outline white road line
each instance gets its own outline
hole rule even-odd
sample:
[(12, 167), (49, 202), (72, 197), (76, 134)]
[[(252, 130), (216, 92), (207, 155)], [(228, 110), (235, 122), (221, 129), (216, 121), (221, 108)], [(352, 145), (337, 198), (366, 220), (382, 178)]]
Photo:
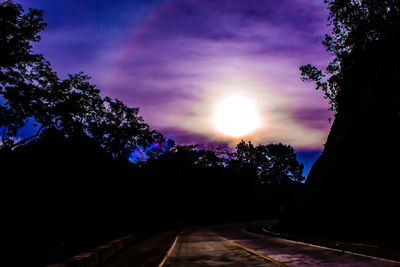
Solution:
[(173, 250), (178, 240), (179, 236), (176, 236), (176, 237), (173, 243), (167, 252), (162, 261), (158, 266), (158, 267), (162, 267), (165, 263), (168, 257), (169, 257)]
[[(385, 261), (393, 263), (400, 264), (400, 262), (398, 261), (388, 259), (372, 256), (354, 252), (327, 247), (303, 242), (297, 241), (292, 240), (278, 237), (272, 237), (274, 238), (281, 239), (290, 242), (298, 244), (305, 245), (322, 249), (331, 250), (337, 252), (345, 253), (358, 256), (365, 257), (377, 260)], [(264, 236), (265, 238), (265, 235), (261, 235)]]

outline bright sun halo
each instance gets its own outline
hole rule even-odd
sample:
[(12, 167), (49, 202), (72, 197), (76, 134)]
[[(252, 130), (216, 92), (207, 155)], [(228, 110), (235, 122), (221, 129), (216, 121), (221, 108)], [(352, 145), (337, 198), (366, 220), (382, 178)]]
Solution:
[(227, 98), (218, 104), (215, 115), (214, 119), (214, 123), (217, 130), (222, 133), (229, 136), (235, 137), (239, 137), (244, 136), (250, 133), (259, 127), (260, 123), (260, 118), (257, 112), (253, 103), (249, 100), (243, 97), (237, 96), (233, 96), (228, 98)]

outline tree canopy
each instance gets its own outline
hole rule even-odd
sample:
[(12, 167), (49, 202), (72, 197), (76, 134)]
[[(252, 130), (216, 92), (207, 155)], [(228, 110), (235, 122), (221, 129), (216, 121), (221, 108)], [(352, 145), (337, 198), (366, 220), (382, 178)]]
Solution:
[[(311, 169), (306, 181), (310, 189), (301, 201), (293, 205), (282, 225), (322, 234), (335, 235), (340, 234), (350, 239), (368, 236), (372, 240), (388, 241), (397, 240), (400, 235), (399, 218), (394, 211), (399, 206), (398, 195), (399, 182), (397, 178), (399, 157), (397, 152), (400, 148), (400, 52), (399, 47), (400, 25), (400, 0), (325, 0), (330, 11), (328, 19), (332, 33), (325, 35), (322, 43), (332, 56), (332, 60), (323, 71), (310, 64), (301, 67), (303, 79), (316, 82), (317, 89), (322, 89), (331, 104), (331, 109), (335, 111), (335, 118), (322, 153)], [(384, 221), (379, 219), (385, 217)]]
[(39, 101), (43, 96), (49, 85), (53, 83), (57, 80), (55, 73), (51, 71), (49, 63), (44, 60), (42, 55), (33, 53), (32, 48), (32, 42), (38, 42), (40, 39), (39, 32), (45, 28), (47, 24), (43, 22), (43, 11), (30, 9), (28, 13), (24, 14), (21, 6), (10, 1), (5, 1), (0, 3), (0, 28), (2, 29), (0, 33), (0, 95), (5, 104), (0, 107), (0, 127), (3, 127), (2, 140), (3, 145), (11, 145), (15, 142), (11, 139), (17, 134), (17, 130), (25, 125), (28, 118), (36, 115), (37, 119), (41, 120), (43, 116), (39, 116), (39, 110), (43, 111), (44, 105)]
[[(2, 135), (1, 139), (3, 148), (13, 148), (24, 144), (39, 136), (43, 131), (56, 129), (67, 137), (71, 135), (83, 135), (92, 139), (115, 158), (127, 158), (131, 152), (145, 150), (146, 158), (158, 158), (160, 154), (170, 150), (164, 158), (172, 158), (184, 166), (191, 166), (212, 167), (229, 165), (228, 159), (234, 156), (240, 165), (247, 164), (256, 168), (258, 175), (263, 183), (283, 182), (285, 180), (302, 181), (302, 165), (298, 163), (293, 148), (282, 144), (261, 145), (254, 147), (250, 142), (246, 144), (243, 140), (237, 147), (237, 152), (233, 155), (225, 155), (221, 157), (214, 151), (199, 149), (195, 146), (176, 146), (169, 141), (160, 133), (150, 128), (139, 114), (139, 108), (129, 107), (120, 100), (100, 96), (100, 90), (90, 83), (90, 77), (82, 72), (77, 74), (69, 75), (65, 80), (60, 80), (57, 73), (53, 71), (49, 62), (41, 55), (33, 52), (32, 43), (40, 40), (39, 32), (43, 30), (47, 24), (43, 22), (43, 12), (38, 10), (30, 9), (26, 14), (21, 6), (10, 1), (5, 1), (0, 4), (0, 24), (3, 30), (0, 37), (1, 51), (4, 55), (0, 62), (0, 95), (4, 102), (0, 107), (0, 127), (2, 127)], [(33, 119), (38, 126), (30, 137), (20, 140), (17, 135), (18, 130), (26, 126), (28, 122)]]
[[(60, 80), (48, 61), (46, 61), (42, 55), (33, 53), (32, 43), (40, 40), (39, 32), (43, 30), (47, 24), (43, 22), (43, 11), (30, 9), (26, 14), (20, 4), (15, 4), (11, 1), (0, 2), (0, 25), (2, 30), (0, 34), (1, 55), (0, 64), (0, 96), (3, 103), (0, 107), (0, 126), (2, 130), (1, 140), (3, 148), (12, 148), (23, 144), (39, 136), (44, 129), (55, 128), (67, 135), (80, 133), (91, 137), (115, 157), (124, 157), (138, 145), (149, 145), (155, 141), (164, 142), (164, 137), (158, 132), (151, 129), (138, 114), (140, 108), (130, 108), (121, 101), (100, 95), (100, 90), (90, 83), (90, 77), (82, 73), (70, 75), (64, 80)], [(20, 140), (17, 135), (18, 130), (26, 126), (28, 122), (33, 119), (38, 126), (30, 137)]]
[[(295, 191), (303, 184), (297, 183), (304, 179), (301, 174), (303, 166), (298, 162), (293, 148), (284, 144), (255, 145), (242, 141), (236, 148), (236, 152), (204, 149), (197, 145), (178, 145), (150, 127), (139, 114), (139, 108), (128, 106), (120, 100), (101, 95), (100, 91), (83, 72), (72, 74), (62, 81), (42, 55), (33, 53), (32, 43), (40, 40), (39, 32), (45, 28), (42, 11), (30, 9), (26, 14), (21, 6), (10, 1), (2, 1), (0, 5), (0, 141), (0, 160), (4, 173), (13, 173), (4, 179), (5, 197), (11, 203), (4, 216), (12, 220), (13, 225), (3, 229), (13, 235), (21, 234), (20, 240), (24, 240), (16, 250), (25, 252), (27, 265), (41, 266), (76, 255), (80, 250), (91, 248), (127, 233), (172, 228), (182, 221), (194, 224), (256, 219), (279, 215), (279, 205), (296, 197)], [(17, 131), (30, 125), (32, 121), (36, 124), (30, 136), (22, 140)]]
[(373, 50), (377, 46), (384, 48), (383, 44), (394, 45), (398, 45), (398, 37), (400, 33), (400, 2), (396, 0), (325, 0), (328, 6), (330, 12), (328, 18), (329, 24), (332, 28), (331, 34), (326, 34), (322, 42), (328, 52), (332, 54), (333, 58), (324, 71), (310, 64), (304, 65), (300, 67), (303, 80), (308, 80), (316, 82), (316, 89), (322, 89), (331, 105), (330, 109), (337, 112), (343, 107), (346, 100), (346, 92), (351, 90), (347, 84), (352, 75), (347, 74), (354, 72), (358, 62), (367, 56), (369, 51)]
[(254, 146), (251, 142), (246, 143), (243, 139), (237, 146), (236, 157), (240, 165), (246, 165), (252, 168), (256, 171), (259, 181), (264, 184), (283, 184), (291, 182), (289, 181), (301, 182), (304, 180), (304, 176), (302, 176), (304, 165), (298, 162), (296, 152), (291, 146), (280, 143)]

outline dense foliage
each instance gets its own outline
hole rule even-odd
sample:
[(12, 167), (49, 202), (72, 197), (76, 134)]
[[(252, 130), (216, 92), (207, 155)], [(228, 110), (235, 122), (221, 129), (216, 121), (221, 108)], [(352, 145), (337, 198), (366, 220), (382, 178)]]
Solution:
[[(90, 83), (90, 78), (81, 72), (61, 81), (44, 57), (33, 52), (32, 43), (40, 40), (39, 32), (45, 28), (42, 11), (31, 9), (25, 14), (21, 6), (10, 1), (2, 1), (0, 5), (0, 122), (1, 136), (0, 161), (3, 174), (8, 173), (12, 175), (2, 177), (5, 198), (9, 201), (3, 216), (9, 219), (10, 225), (2, 230), (11, 233), (18, 242), (13, 248), (24, 255), (19, 265), (39, 266), (63, 259), (94, 247), (101, 243), (124, 234), (176, 227), (183, 224), (195, 224), (257, 219), (279, 215), (281, 205), (296, 197), (296, 193), (301, 186), (303, 165), (298, 162), (293, 148), (284, 144), (255, 145), (241, 141), (234, 152), (204, 150), (195, 145), (179, 146), (151, 128), (139, 115), (139, 108), (129, 107), (119, 100), (101, 96), (100, 90)], [(33, 122), (32, 135), (23, 139), (18, 135), (18, 131)], [(135, 157), (135, 151), (144, 157)]]
[(255, 146), (250, 142), (246, 143), (242, 140), (237, 146), (237, 151), (235, 155), (239, 165), (246, 165), (255, 169), (259, 179), (262, 184), (284, 184), (293, 181), (301, 182), (305, 178), (302, 176), (304, 165), (298, 162), (294, 149), (290, 146), (279, 143), (280, 144), (272, 144)]
[[(79, 133), (92, 137), (115, 157), (125, 157), (138, 144), (147, 145), (156, 141), (160, 142), (164, 141), (161, 134), (151, 129), (138, 114), (139, 109), (126, 106), (123, 102), (106, 97), (102, 98), (98, 89), (89, 82), (90, 78), (82, 73), (71, 75), (66, 79), (61, 81), (51, 67), (50, 63), (44, 59), (42, 55), (32, 53), (32, 43), (40, 40), (39, 32), (47, 25), (43, 21), (43, 12), (32, 9), (25, 15), (21, 6), (10, 1), (0, 2), (0, 19), (1, 31), (0, 42), (2, 54), (0, 64), (0, 95), (4, 103), (0, 107), (0, 126), (2, 130), (1, 140), (3, 148), (12, 148), (26, 143), (39, 135), (44, 129), (55, 128), (67, 135)], [(21, 140), (17, 138), (18, 130), (26, 126), (28, 122), (33, 119), (37, 125), (31, 137)]]
[(400, 144), (400, 57), (399, 43), (400, 29), (400, 0), (330, 0), (326, 2), (330, 12), (328, 20), (331, 26), (331, 33), (326, 35), (322, 43), (333, 58), (324, 71), (310, 65), (301, 66), (303, 79), (315, 81), (318, 89), (322, 89), (336, 113), (324, 150), (309, 172), (306, 185), (309, 191), (302, 199), (290, 208), (286, 218), (281, 225), (287, 224), (287, 229), (337, 238), (353, 239), (359, 242), (374, 242), (387, 245), (398, 245), (400, 234), (399, 227), (400, 221), (396, 211), (399, 205), (398, 190), (399, 186), (398, 171)]
[(400, 8), (399, 1), (395, 0), (324, 0), (328, 5), (330, 12), (328, 20), (329, 24), (332, 28), (331, 34), (326, 34), (322, 43), (328, 52), (332, 54), (333, 58), (324, 71), (310, 64), (302, 66), (300, 69), (304, 80), (310, 80), (316, 82), (316, 89), (323, 89), (325, 96), (330, 101), (331, 109), (337, 112), (346, 105), (351, 105), (347, 91), (351, 91), (348, 80), (354, 78), (352, 74), (364, 58), (378, 46), (397, 44), (400, 31)]

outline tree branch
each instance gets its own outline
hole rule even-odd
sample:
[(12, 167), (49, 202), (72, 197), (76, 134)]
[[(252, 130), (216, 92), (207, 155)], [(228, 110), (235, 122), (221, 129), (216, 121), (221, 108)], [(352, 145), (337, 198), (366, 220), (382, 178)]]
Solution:
[(2, 141), (4, 141), (6, 133), (7, 125), (2, 126), (4, 127), (3, 130)]
[(20, 141), (15, 144), (12, 145), (11, 148), (14, 148), (18, 146), (22, 145), (31, 140), (35, 138), (40, 135), (41, 130), (47, 126), (42, 125), (38, 130), (35, 135), (34, 135), (30, 137)]

